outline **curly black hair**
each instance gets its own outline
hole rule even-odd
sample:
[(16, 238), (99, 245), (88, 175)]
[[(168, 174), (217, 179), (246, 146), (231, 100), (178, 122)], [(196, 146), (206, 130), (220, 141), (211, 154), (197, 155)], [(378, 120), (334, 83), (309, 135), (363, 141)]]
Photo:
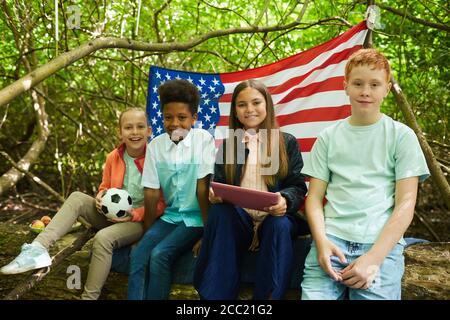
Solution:
[(161, 107), (162, 112), (165, 105), (172, 102), (177, 102), (186, 103), (189, 107), (190, 112), (194, 115), (198, 112), (198, 107), (200, 96), (197, 87), (189, 81), (182, 79), (177, 79), (164, 82), (163, 84), (159, 86), (158, 91), (160, 97)]

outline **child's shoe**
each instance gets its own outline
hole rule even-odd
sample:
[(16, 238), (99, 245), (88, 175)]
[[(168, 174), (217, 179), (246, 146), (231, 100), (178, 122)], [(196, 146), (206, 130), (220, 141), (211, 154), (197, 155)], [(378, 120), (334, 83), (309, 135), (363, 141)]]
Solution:
[(34, 242), (30, 244), (23, 244), (21, 249), (21, 253), (11, 262), (5, 266), (0, 269), (0, 273), (5, 274), (17, 274), (25, 272), (31, 270), (46, 267), (51, 265), (52, 260), (48, 253), (47, 249), (37, 242)]

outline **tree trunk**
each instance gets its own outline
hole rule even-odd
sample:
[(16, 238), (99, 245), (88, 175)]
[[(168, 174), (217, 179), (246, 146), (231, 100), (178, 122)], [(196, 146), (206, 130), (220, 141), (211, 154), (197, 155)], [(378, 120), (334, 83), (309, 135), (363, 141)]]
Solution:
[(450, 186), (441, 168), (434, 155), (432, 150), (423, 134), (423, 133), (416, 120), (411, 107), (399, 85), (393, 77), (391, 77), (392, 87), (392, 91), (396, 100), (397, 104), (400, 108), (408, 126), (413, 129), (417, 136), (420, 144), (425, 156), (433, 180), (436, 184), (443, 197), (443, 199), (448, 209), (450, 209)]
[[(98, 50), (108, 48), (121, 48), (142, 51), (164, 52), (179, 51), (185, 51), (194, 47), (212, 38), (220, 37), (233, 34), (248, 33), (263, 33), (286, 30), (293, 28), (302, 23), (298, 21), (283, 25), (279, 25), (262, 27), (254, 26), (211, 31), (193, 40), (185, 42), (159, 43), (149, 43), (127, 39), (117, 38), (112, 37), (98, 38), (88, 42), (68, 52), (63, 53), (44, 65), (38, 68), (1, 90), (0, 91), (0, 106), (7, 104), (20, 94), (28, 90), (58, 71), (66, 67), (76, 61)], [(304, 29), (330, 21), (338, 21), (350, 27), (346, 21), (339, 17), (330, 17), (315, 22), (302, 27)]]

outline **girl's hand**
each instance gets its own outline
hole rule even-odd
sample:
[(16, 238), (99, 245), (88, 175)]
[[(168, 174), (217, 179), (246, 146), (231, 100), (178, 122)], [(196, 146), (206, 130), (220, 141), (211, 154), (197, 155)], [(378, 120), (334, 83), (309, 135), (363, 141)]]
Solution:
[(345, 256), (342, 252), (341, 249), (332, 242), (326, 238), (325, 243), (324, 243), (317, 247), (317, 257), (319, 264), (324, 271), (332, 278), (336, 281), (342, 281), (342, 275), (340, 271), (336, 271), (332, 266), (331, 261), (331, 256), (337, 256), (341, 263), (347, 263)]
[(287, 207), (286, 199), (279, 193), (281, 192), (277, 192), (278, 196), (278, 203), (270, 207), (266, 208), (263, 210), (274, 216), (282, 216), (286, 213)]
[(210, 186), (209, 191), (209, 200), (211, 204), (222, 203), (223, 201), (221, 197), (215, 196), (213, 189)]
[(351, 288), (358, 289), (367, 289), (371, 286), (377, 275), (379, 271), (380, 267), (377, 261), (368, 253), (366, 253), (355, 260), (344, 269), (340, 272), (343, 280), (342, 283)]
[(133, 219), (133, 215), (132, 211), (127, 211), (127, 215), (125, 217), (121, 218), (107, 219), (109, 221), (115, 223), (119, 223), (131, 221)]
[(101, 204), (103, 195), (106, 193), (107, 189), (106, 189), (104, 190), (102, 191), (104, 192), (99, 192), (96, 197), (95, 200), (96, 207), (98, 212), (103, 214), (102, 210), (101, 209)]

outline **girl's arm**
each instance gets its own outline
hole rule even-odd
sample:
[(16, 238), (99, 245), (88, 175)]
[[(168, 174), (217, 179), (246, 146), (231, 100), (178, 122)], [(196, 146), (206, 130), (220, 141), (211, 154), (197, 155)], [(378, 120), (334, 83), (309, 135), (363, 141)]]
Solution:
[(111, 172), (112, 168), (111, 163), (111, 157), (112, 157), (111, 153), (107, 155), (106, 161), (103, 170), (102, 176), (102, 180), (98, 190), (98, 192), (95, 198), (95, 200), (97, 211), (101, 212), (101, 205), (102, 197), (108, 188), (109, 189), (111, 186)]
[(144, 230), (144, 233), (151, 227), (158, 216), (157, 213), (157, 206), (159, 201), (160, 195), (160, 189), (144, 188), (144, 206), (145, 210), (143, 226)]
[(342, 272), (345, 284), (353, 288), (368, 288), (371, 284), (380, 266), (383, 262), (385, 258), (398, 242), (403, 235), (413, 219), (418, 187), (418, 177), (411, 177), (400, 180), (396, 182), (395, 199), (395, 205), (391, 216), (387, 221), (378, 238), (370, 250), (365, 254), (346, 267)]
[(342, 280), (341, 275), (332, 268), (330, 257), (334, 255), (338, 257), (344, 264), (346, 261), (345, 257), (341, 250), (326, 238), (324, 217), (323, 202), (327, 185), (325, 181), (311, 177), (308, 194), (305, 205), (307, 220), (314, 240), (317, 248), (317, 257), (319, 264), (323, 270), (329, 274), (334, 280), (338, 281)]
[(301, 173), (303, 166), (303, 160), (300, 152), (298, 143), (295, 137), (283, 132), (286, 143), (286, 150), (289, 160), (289, 170), (288, 174), (281, 182), (281, 188), (280, 193), (286, 200), (287, 207), (286, 214), (293, 214), (297, 212), (301, 204), (303, 203), (307, 189), (306, 185), (304, 181), (304, 177)]
[(102, 179), (97, 195), (101, 197), (106, 190), (110, 188), (111, 188), (111, 179), (112, 171), (111, 173), (112, 168), (111, 163), (111, 159), (112, 155), (110, 154), (109, 153), (106, 159), (102, 175)]

